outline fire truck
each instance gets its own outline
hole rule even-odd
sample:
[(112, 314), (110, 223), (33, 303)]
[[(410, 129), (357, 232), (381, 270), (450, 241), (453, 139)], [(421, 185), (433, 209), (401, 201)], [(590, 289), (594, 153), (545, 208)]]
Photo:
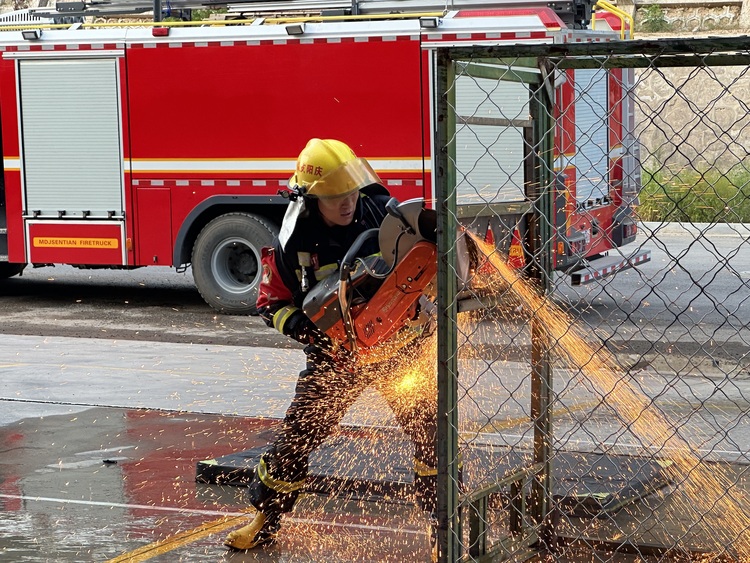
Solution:
[[(591, 1), (510, 3), (466, 0), (430, 11), (423, 0), (370, 0), (342, 5), (300, 0), (291, 3), (253, 2), (235, 10), (239, 19), (198, 25), (40, 25), (0, 30), (0, 120), (3, 152), (0, 197), (0, 278), (18, 275), (28, 266), (67, 264), (75, 267), (128, 269), (151, 266), (191, 269), (197, 288), (210, 306), (227, 314), (252, 314), (259, 280), (260, 248), (270, 244), (278, 231), (287, 203), (282, 194), (300, 151), (312, 137), (341, 139), (369, 161), (396, 199), (433, 198), (433, 86), (430, 70), (436, 47), (448, 45), (576, 42), (620, 39), (630, 27), (616, 10), (597, 12), (593, 30)], [(634, 241), (637, 227), (631, 210), (640, 188), (627, 71), (616, 70), (570, 71), (555, 92), (559, 120), (556, 162), (563, 187), (556, 201), (556, 269), (573, 273), (573, 283), (584, 283), (649, 259), (647, 253), (627, 256), (618, 248)], [(504, 251), (525, 238), (528, 195), (524, 193), (524, 119), (507, 122), (504, 133), (485, 140), (481, 123), (457, 142), (460, 165), (471, 172), (458, 187), (461, 220)], [(489, 97), (522, 113), (529, 93), (492, 90), (479, 79), (457, 82), (470, 115)], [(478, 200), (477, 185), (491, 192), (492, 207)], [(602, 104), (580, 103), (582, 97), (601, 100)], [(498, 172), (498, 161), (509, 165)]]

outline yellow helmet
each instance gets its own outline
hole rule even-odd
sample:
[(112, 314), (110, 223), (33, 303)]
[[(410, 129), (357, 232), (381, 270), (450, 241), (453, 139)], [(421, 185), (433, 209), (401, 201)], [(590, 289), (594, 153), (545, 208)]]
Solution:
[(333, 198), (342, 197), (369, 185), (382, 182), (366, 160), (358, 157), (349, 146), (339, 140), (312, 138), (298, 157), (296, 170), (289, 181), (289, 187), (302, 189), (305, 196), (320, 198)]

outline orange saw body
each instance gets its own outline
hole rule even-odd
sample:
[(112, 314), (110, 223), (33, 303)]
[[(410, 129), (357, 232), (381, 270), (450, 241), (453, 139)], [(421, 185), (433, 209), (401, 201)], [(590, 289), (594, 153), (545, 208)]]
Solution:
[[(378, 361), (372, 358), (386, 358), (396, 353), (400, 347), (425, 331), (433, 319), (437, 266), (436, 215), (434, 210), (426, 209), (422, 198), (399, 203), (393, 199), (386, 206), (388, 214), (379, 228), (361, 234), (344, 257), (339, 271), (316, 284), (303, 301), (303, 310), (316, 326), (336, 343), (354, 352), (365, 362)], [(379, 241), (380, 256), (362, 257), (357, 255), (367, 240), (376, 235)]]
[[(304, 300), (303, 311), (333, 341), (363, 355), (370, 349), (385, 343), (405, 327), (414, 325), (420, 314), (420, 300), (435, 279), (437, 271), (437, 254), (434, 211), (425, 209), (423, 200), (411, 200), (399, 204), (396, 200), (391, 200), (387, 206), (388, 214), (379, 228), (362, 234), (349, 251), (342, 262), (338, 275), (332, 275), (316, 284)], [(371, 237), (379, 237), (380, 256), (357, 257), (358, 249)]]
[[(350, 287), (353, 295), (350, 313), (356, 341), (356, 348), (369, 348), (383, 343), (400, 330), (411, 323), (418, 313), (417, 302), (426, 288), (435, 278), (437, 271), (437, 253), (435, 243), (422, 241), (415, 244), (382, 282), (374, 293), (368, 294), (372, 287), (372, 279), (363, 279), (363, 276), (370, 276), (362, 268), (353, 275)], [(347, 345), (348, 341), (347, 331), (341, 311), (338, 283), (332, 291), (325, 291), (314, 312), (306, 299), (306, 312), (313, 322), (331, 338), (336, 342)]]

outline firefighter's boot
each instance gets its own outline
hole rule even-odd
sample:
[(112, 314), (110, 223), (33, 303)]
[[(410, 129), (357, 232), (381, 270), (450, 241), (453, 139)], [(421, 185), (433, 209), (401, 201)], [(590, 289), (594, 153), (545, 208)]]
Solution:
[(257, 547), (270, 544), (275, 541), (277, 533), (280, 528), (281, 515), (277, 513), (268, 514), (258, 511), (251, 523), (237, 530), (230, 532), (224, 541), (224, 545), (233, 550), (248, 550)]
[(273, 454), (268, 452), (262, 455), (258, 465), (248, 486), (248, 493), (250, 501), (257, 511), (256, 515), (251, 523), (229, 534), (225, 540), (224, 545), (234, 550), (247, 550), (274, 542), (280, 527), (282, 513), (291, 511), (300, 491), (304, 485), (304, 478), (290, 483), (272, 476), (273, 466)]

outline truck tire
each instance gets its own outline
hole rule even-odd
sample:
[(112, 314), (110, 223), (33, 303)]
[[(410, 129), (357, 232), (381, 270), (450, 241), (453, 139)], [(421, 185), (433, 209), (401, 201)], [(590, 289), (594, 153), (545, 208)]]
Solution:
[(261, 276), (261, 248), (271, 245), (278, 231), (270, 222), (258, 216), (246, 213), (230, 213), (218, 217), (209, 222), (200, 232), (193, 247), (192, 258), (192, 269), (196, 286), (205, 301), (218, 312), (231, 315), (256, 314), (256, 299)]
[(27, 264), (1, 262), (0, 265), (0, 279), (6, 279), (18, 275), (23, 271)]

